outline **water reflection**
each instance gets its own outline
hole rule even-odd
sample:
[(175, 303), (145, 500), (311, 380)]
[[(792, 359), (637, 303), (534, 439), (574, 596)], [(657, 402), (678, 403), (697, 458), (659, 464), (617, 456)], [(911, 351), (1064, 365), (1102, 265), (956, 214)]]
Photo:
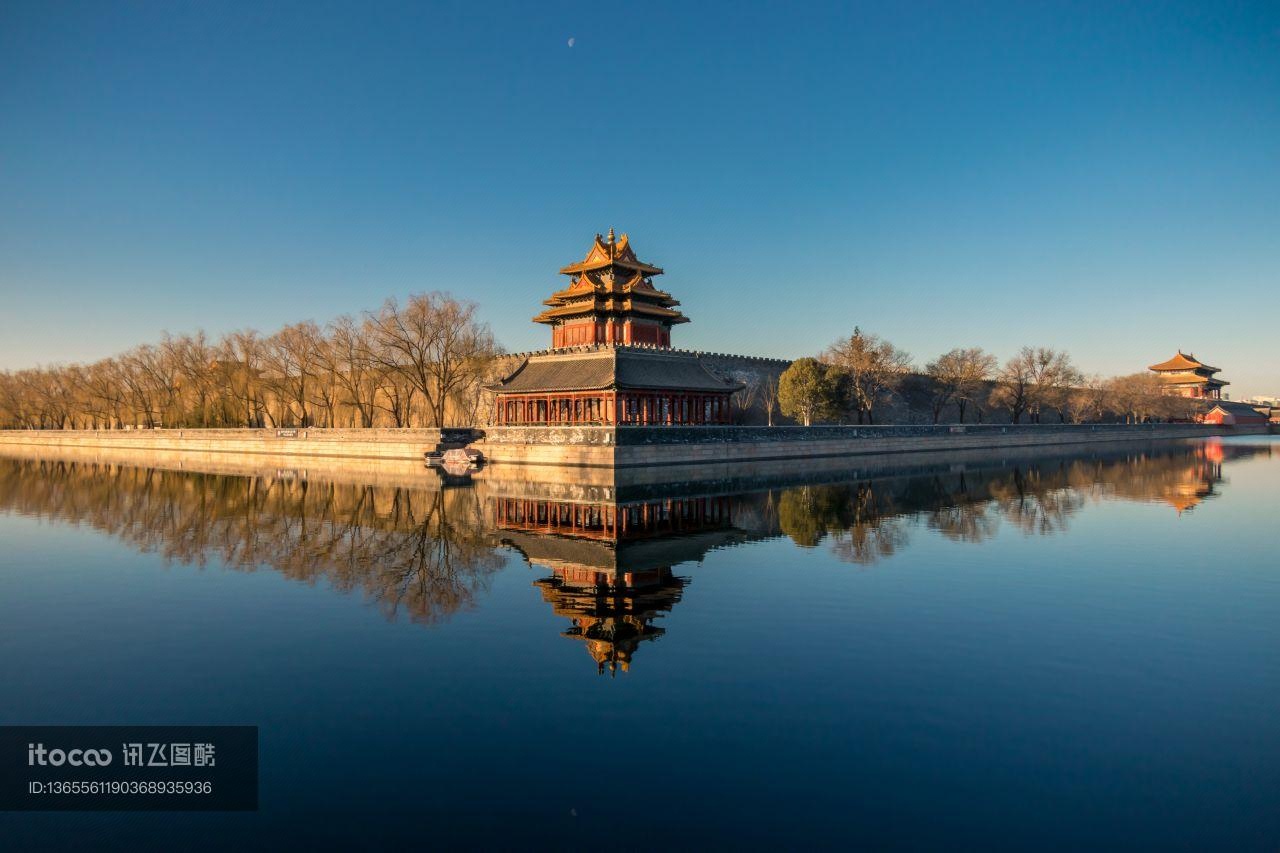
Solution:
[(673, 565), (699, 559), (707, 551), (743, 538), (732, 524), (733, 498), (719, 496), (670, 499), (626, 504), (600, 502), (582, 503), (530, 498), (498, 497), (493, 500), (495, 526), (500, 532), (500, 541), (518, 550), (529, 564), (551, 573), (534, 582), (556, 615), (567, 618), (571, 626), (562, 635), (584, 642), (600, 673), (627, 670), (640, 643), (665, 633), (653, 622), (676, 605), (689, 579), (673, 574)]
[(506, 481), (482, 475), (472, 484), (422, 477), (412, 486), (340, 482), (283, 470), (240, 476), (36, 458), (0, 459), (0, 511), (85, 525), (179, 563), (203, 565), (212, 558), (238, 570), (270, 567), (288, 578), (363, 593), (387, 615), (431, 624), (476, 604), (511, 552), (541, 573), (533, 584), (554, 614), (564, 620), (563, 635), (583, 644), (601, 672), (626, 671), (643, 643), (664, 634), (658, 623), (680, 600), (691, 579), (675, 570), (726, 546), (785, 536), (801, 548), (827, 548), (842, 561), (866, 567), (902, 552), (922, 530), (967, 544), (988, 541), (1006, 525), (1028, 536), (1060, 534), (1087, 503), (1106, 500), (1161, 501), (1180, 515), (1213, 498), (1222, 487), (1224, 466), (1238, 458), (1271, 453), (1271, 446), (1212, 443), (966, 467), (934, 462), (925, 470), (861, 472), (855, 477), (830, 471), (807, 475), (808, 482), (774, 482), (751, 491), (718, 491), (716, 484), (648, 485), (637, 498), (617, 488), (582, 486), (570, 472), (556, 482)]
[(481, 521), (482, 509), (474, 490), (406, 489), (299, 479), (291, 470), (251, 478), (114, 465), (44, 460), (0, 460), (0, 510), (88, 526), (171, 561), (204, 566), (211, 557), (234, 569), (251, 570), (266, 566), (305, 583), (326, 582), (343, 591), (361, 591), (391, 618), (404, 614), (415, 621), (433, 623), (475, 603), (492, 573), (503, 565)]

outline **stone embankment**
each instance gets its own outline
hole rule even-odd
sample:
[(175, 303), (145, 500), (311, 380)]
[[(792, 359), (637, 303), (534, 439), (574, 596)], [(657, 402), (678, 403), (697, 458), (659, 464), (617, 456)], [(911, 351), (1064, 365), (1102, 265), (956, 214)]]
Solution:
[(156, 451), (267, 455), (279, 457), (322, 457), (421, 461), (426, 450), (463, 446), (472, 433), (434, 429), (330, 429), (298, 428), (291, 429), (32, 430), (0, 431), (0, 447), (17, 445), (77, 448), (102, 448)]
[(1054, 447), (1133, 440), (1156, 441), (1200, 438), (1218, 435), (1264, 434), (1264, 428), (1184, 424), (1090, 424), (1028, 424), (1020, 425), (944, 425), (768, 427), (493, 427), (484, 429), (484, 438), (472, 444), (492, 463), (508, 463), (624, 467), (844, 457), (848, 456), (1000, 448)]
[(899, 453), (1066, 446), (1134, 440), (1153, 441), (1202, 438), (1217, 435), (1266, 434), (1265, 428), (1181, 424), (1093, 425), (1044, 424), (1040, 425), (741, 427), (615, 427), (591, 426), (486, 428), (482, 431), (421, 429), (217, 429), (0, 431), (0, 451), (6, 447), (129, 450), (167, 456), (171, 454), (219, 454), (272, 457), (277, 460), (308, 458), (421, 462), (427, 450), (461, 446), (469, 440), (491, 463), (602, 467), (608, 468), (814, 459)]

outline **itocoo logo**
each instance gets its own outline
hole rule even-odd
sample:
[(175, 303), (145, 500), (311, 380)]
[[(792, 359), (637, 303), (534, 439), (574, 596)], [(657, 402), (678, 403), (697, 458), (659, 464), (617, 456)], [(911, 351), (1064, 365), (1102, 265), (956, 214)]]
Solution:
[(106, 749), (73, 749), (65, 751), (61, 749), (46, 749), (43, 743), (32, 744), (28, 743), (28, 766), (104, 766), (110, 765), (113, 759), (112, 753)]

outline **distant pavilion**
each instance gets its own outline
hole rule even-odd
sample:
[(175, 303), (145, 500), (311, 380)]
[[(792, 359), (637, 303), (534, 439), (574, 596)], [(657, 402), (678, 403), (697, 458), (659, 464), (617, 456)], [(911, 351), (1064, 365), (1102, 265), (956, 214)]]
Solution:
[(1156, 373), (1163, 386), (1165, 393), (1190, 398), (1220, 400), (1222, 388), (1230, 383), (1214, 377), (1221, 369), (1202, 363), (1192, 354), (1184, 354), (1180, 349), (1172, 359), (1152, 365), (1148, 369)]
[(730, 396), (744, 386), (717, 373), (694, 352), (670, 349), (672, 326), (689, 321), (677, 308), (679, 302), (653, 285), (653, 278), (664, 270), (638, 260), (626, 234), (616, 239), (612, 228), (606, 237), (597, 234), (586, 258), (559, 271), (570, 278), (569, 286), (552, 294), (544, 303), (548, 307), (532, 320), (552, 327), (552, 349), (527, 356), (515, 370), (491, 388), (496, 394), (494, 422), (499, 425), (704, 425), (731, 422)]

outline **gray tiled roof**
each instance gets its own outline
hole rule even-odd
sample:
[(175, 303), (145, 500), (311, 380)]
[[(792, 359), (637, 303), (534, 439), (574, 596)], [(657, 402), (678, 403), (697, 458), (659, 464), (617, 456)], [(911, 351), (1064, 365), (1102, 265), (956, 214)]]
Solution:
[(613, 388), (644, 390), (735, 391), (742, 387), (740, 383), (720, 377), (704, 365), (696, 355), (685, 352), (619, 347), (611, 347), (582, 352), (553, 353), (531, 356), (513, 373), (495, 387), (498, 391), (517, 392), (604, 390)]
[(1253, 406), (1239, 401), (1217, 400), (1205, 401), (1204, 408), (1206, 412), (1210, 411), (1214, 408), (1220, 408), (1224, 411), (1237, 416), (1264, 416)]

